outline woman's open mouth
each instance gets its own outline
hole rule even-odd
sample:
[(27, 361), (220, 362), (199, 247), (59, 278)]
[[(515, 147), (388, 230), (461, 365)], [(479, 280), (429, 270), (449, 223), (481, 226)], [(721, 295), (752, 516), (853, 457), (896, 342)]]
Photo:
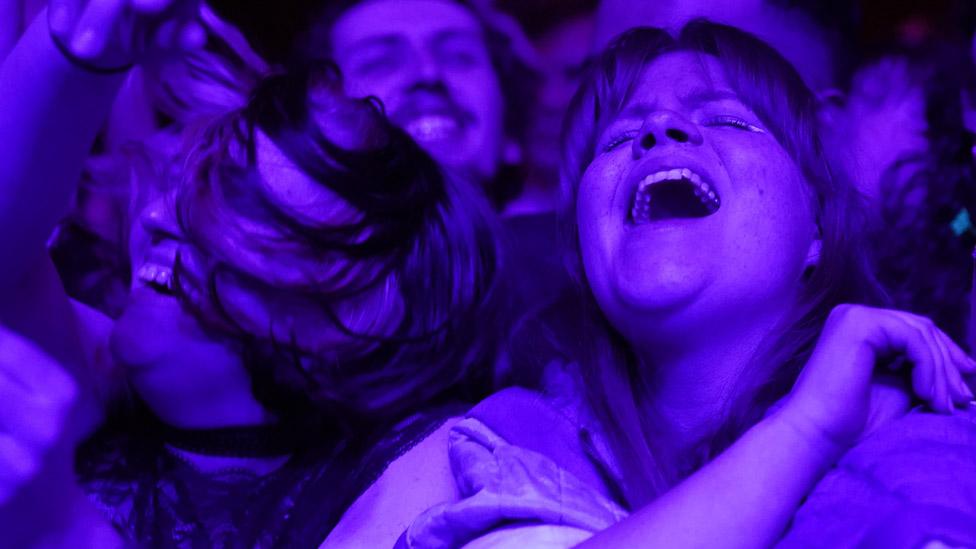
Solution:
[(136, 279), (142, 282), (148, 287), (159, 293), (170, 296), (175, 295), (173, 291), (173, 273), (171, 268), (152, 263), (146, 263), (139, 268), (136, 273)]
[(635, 225), (670, 219), (687, 219), (702, 218), (712, 215), (721, 208), (721, 200), (714, 187), (693, 171), (687, 168), (677, 168), (655, 172), (648, 175), (638, 184), (631, 210), (631, 220)]

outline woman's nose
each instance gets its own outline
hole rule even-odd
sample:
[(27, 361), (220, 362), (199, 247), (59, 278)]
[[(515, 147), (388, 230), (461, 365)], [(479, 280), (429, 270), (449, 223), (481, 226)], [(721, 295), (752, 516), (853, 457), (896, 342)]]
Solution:
[(139, 216), (139, 221), (145, 231), (149, 235), (151, 240), (156, 241), (164, 239), (179, 239), (180, 229), (175, 213), (173, 198), (168, 194), (155, 198), (146, 204)]
[(645, 119), (637, 139), (633, 143), (635, 157), (639, 156), (655, 147), (659, 147), (669, 143), (679, 145), (699, 145), (704, 141), (696, 124), (681, 114), (671, 110), (659, 110), (648, 115)]

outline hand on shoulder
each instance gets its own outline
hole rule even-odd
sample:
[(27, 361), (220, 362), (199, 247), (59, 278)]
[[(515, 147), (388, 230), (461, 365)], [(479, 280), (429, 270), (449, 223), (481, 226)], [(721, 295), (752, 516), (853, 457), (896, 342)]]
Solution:
[(455, 417), (449, 419), (439, 428), (391, 464), (375, 483), (366, 490), (346, 512), (340, 522), (321, 546), (323, 548), (358, 548), (393, 547), (402, 533), (420, 513), (435, 505), (457, 500), (457, 492), (448, 455), (449, 432), (460, 419)]

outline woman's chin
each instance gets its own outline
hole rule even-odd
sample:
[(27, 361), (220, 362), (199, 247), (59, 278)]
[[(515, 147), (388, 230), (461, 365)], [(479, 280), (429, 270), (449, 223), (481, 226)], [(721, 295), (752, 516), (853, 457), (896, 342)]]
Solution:
[(186, 314), (173, 297), (157, 295), (148, 295), (145, 290), (137, 290), (132, 293), (126, 307), (114, 324), (110, 339), (110, 348), (116, 362), (127, 367), (145, 367), (162, 361), (182, 346), (180, 342), (190, 335), (185, 333), (187, 328)]
[(125, 322), (124, 314), (115, 325), (110, 338), (110, 349), (115, 362), (128, 368), (148, 367), (164, 361), (168, 351), (172, 348), (172, 340), (161, 330), (133, 323)]

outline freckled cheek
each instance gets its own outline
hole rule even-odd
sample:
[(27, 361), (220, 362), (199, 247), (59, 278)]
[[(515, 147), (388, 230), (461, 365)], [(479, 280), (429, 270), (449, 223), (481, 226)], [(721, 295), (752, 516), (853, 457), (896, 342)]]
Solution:
[(740, 254), (780, 254), (786, 251), (796, 239), (805, 234), (813, 223), (804, 183), (792, 163), (771, 155), (767, 164), (752, 163), (748, 166), (737, 166), (738, 170), (734, 172), (735, 201), (737, 226), (733, 233), (737, 235), (733, 244)]
[(601, 159), (596, 159), (587, 169), (583, 176), (577, 198), (578, 220), (581, 225), (586, 222), (592, 224), (596, 222), (603, 223), (610, 222), (615, 210), (615, 206), (623, 197), (615, 196), (615, 189), (619, 188), (618, 183), (624, 175), (623, 169)]

